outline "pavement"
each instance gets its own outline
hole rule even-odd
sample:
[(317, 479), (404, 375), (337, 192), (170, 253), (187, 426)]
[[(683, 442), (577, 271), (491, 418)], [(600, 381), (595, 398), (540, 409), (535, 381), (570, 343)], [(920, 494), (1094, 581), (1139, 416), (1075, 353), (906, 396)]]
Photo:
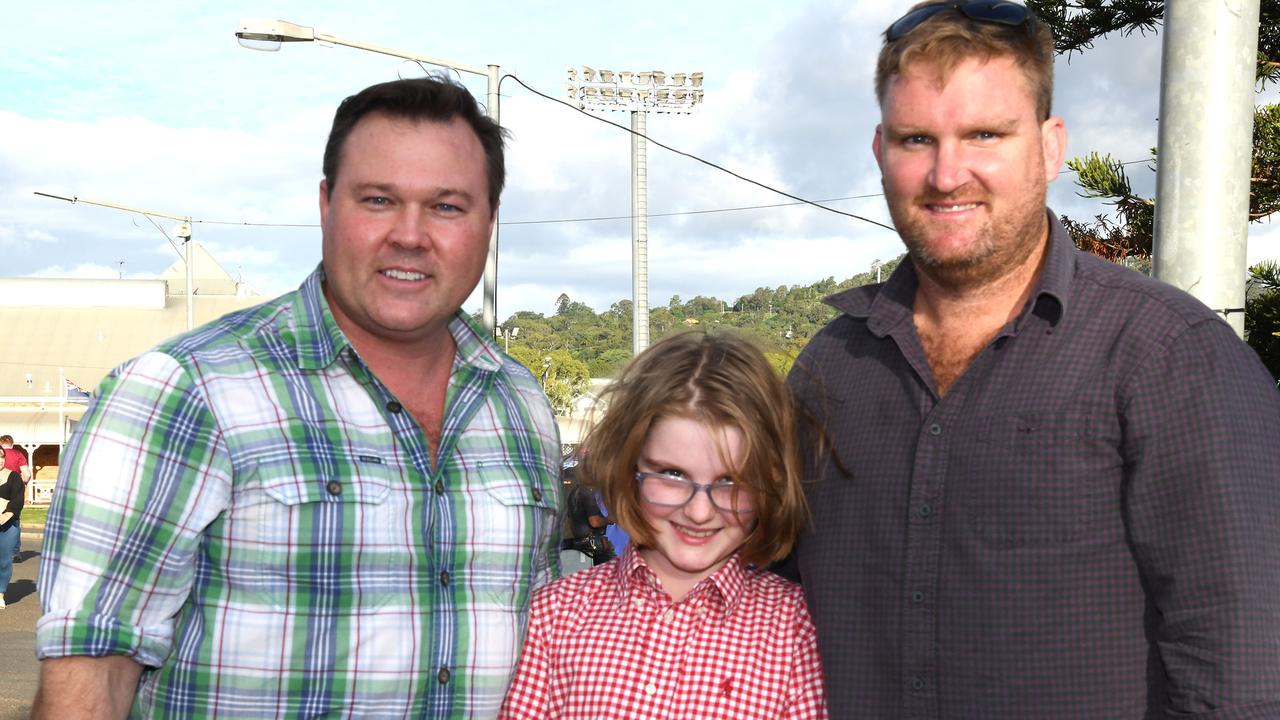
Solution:
[(0, 720), (22, 720), (29, 716), (38, 681), (39, 663), (35, 658), (34, 643), (34, 627), (41, 613), (36, 584), (43, 533), (23, 531), (21, 540), (22, 552), (20, 561), (13, 566), (13, 574), (4, 596), (7, 607), (0, 611), (0, 661), (4, 664), (0, 674)]

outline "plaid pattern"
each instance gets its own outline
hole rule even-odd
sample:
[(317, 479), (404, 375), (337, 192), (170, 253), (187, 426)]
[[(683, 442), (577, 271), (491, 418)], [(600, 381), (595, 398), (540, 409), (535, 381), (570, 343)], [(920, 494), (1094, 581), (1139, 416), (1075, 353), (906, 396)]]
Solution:
[(608, 563), (567, 576), (535, 594), (527, 640), (500, 716), (501, 720), (625, 718), (629, 720), (695, 718), (778, 720), (827, 718), (815, 633), (799, 587), (775, 575), (744, 567), (737, 556), (674, 605), (632, 545), (620, 557)]
[(798, 360), (790, 380), (806, 407), (822, 420), (848, 476), (828, 464), (814, 471), (808, 488), (816, 530), (801, 537), (797, 564), (817, 627), (833, 716), (844, 718), (1069, 718), (1212, 717), (1216, 720), (1280, 717), (1280, 398), (1253, 351), (1215, 315), (1185, 293), (1077, 250), (1053, 217), (1051, 240), (1039, 287), (1023, 311), (983, 350), (945, 396), (939, 399), (911, 316), (917, 280), (907, 262), (883, 285), (856, 289), (830, 299), (844, 313), (818, 335)]
[(449, 325), (458, 346), (448, 390), (438, 465), (433, 471), (422, 430), (359, 359), (329, 314), (319, 268), (297, 291), (176, 338), (122, 366), (105, 380), (65, 454), (48, 524), (39, 582), (44, 613), (37, 626), (38, 657), (130, 655), (146, 667), (133, 710), (133, 717), (492, 717), (498, 710), (514, 665), (532, 591), (558, 574), (559, 435), (550, 409), (532, 376), (458, 315)]

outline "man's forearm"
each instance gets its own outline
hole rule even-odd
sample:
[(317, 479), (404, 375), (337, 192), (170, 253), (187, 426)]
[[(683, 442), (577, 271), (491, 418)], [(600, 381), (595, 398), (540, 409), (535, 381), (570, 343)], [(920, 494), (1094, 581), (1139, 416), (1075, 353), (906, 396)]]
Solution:
[(31, 720), (72, 720), (106, 718), (126, 718), (135, 697), (142, 666), (131, 659), (123, 656), (103, 657), (72, 657), (42, 660), (39, 687), (33, 705)]

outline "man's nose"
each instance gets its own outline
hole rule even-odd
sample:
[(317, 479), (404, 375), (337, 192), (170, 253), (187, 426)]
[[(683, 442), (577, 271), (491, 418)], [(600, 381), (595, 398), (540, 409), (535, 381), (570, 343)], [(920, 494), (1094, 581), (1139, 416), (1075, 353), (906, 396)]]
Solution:
[(430, 225), (425, 210), (406, 204), (397, 213), (388, 238), (393, 243), (407, 249), (415, 249), (422, 248), (430, 244)]
[(972, 178), (964, 148), (957, 142), (939, 142), (936, 146), (929, 178), (930, 185), (940, 193), (950, 193), (970, 182)]

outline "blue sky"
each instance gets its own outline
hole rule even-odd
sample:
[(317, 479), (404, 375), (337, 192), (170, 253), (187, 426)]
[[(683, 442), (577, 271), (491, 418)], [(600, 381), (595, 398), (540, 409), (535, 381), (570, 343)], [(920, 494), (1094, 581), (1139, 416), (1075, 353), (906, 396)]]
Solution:
[[(564, 97), (566, 67), (705, 72), (706, 102), (691, 116), (650, 115), (647, 131), (656, 139), (811, 200), (867, 196), (830, 203), (833, 207), (888, 222), (869, 144), (878, 116), (870, 81), (879, 33), (910, 1), (764, 3), (608, 2), (227, 2), (71, 2), (19, 6), (6, 12), (6, 50), (0, 61), (0, 247), (6, 276), (154, 277), (178, 257), (159, 229), (140, 215), (35, 197), (33, 190), (104, 201), (194, 218), (194, 234), (228, 269), (268, 295), (295, 287), (320, 258), (317, 201), (321, 153), (334, 108), (342, 98), (372, 83), (424, 72), (412, 63), (348, 48), (293, 43), (272, 54), (242, 49), (232, 35), (241, 17), (272, 17), (314, 27), (337, 36), (474, 65), (495, 64), (548, 95)], [(501, 218), (498, 318), (524, 308), (549, 314), (560, 292), (601, 310), (630, 295), (630, 224), (628, 220), (526, 224), (533, 221), (628, 215), (630, 206), (628, 134), (539, 98), (509, 79), (502, 84), (501, 121), (513, 134)], [(789, 206), (650, 219), (651, 304), (703, 294), (731, 300), (756, 288), (850, 276), (902, 251), (896, 234), (812, 207)], [(1160, 38), (1107, 39), (1092, 52), (1059, 62), (1057, 108), (1070, 129), (1069, 156), (1103, 150), (1122, 160), (1144, 160), (1157, 137)], [(788, 200), (651, 145), (649, 151), (650, 214), (773, 205)], [(1051, 186), (1050, 205), (1073, 216), (1090, 217), (1104, 208), (1077, 197), (1069, 174)], [(1280, 237), (1264, 224), (1252, 230), (1250, 260), (1280, 256)], [(1129, 169), (1136, 188), (1151, 193), (1155, 175), (1140, 164)], [(463, 75), (461, 79), (481, 98), (485, 81)], [(625, 113), (604, 115), (625, 126)], [(305, 227), (260, 227), (261, 222)], [(170, 234), (175, 222), (157, 221)], [(480, 307), (478, 291), (467, 309)]]

